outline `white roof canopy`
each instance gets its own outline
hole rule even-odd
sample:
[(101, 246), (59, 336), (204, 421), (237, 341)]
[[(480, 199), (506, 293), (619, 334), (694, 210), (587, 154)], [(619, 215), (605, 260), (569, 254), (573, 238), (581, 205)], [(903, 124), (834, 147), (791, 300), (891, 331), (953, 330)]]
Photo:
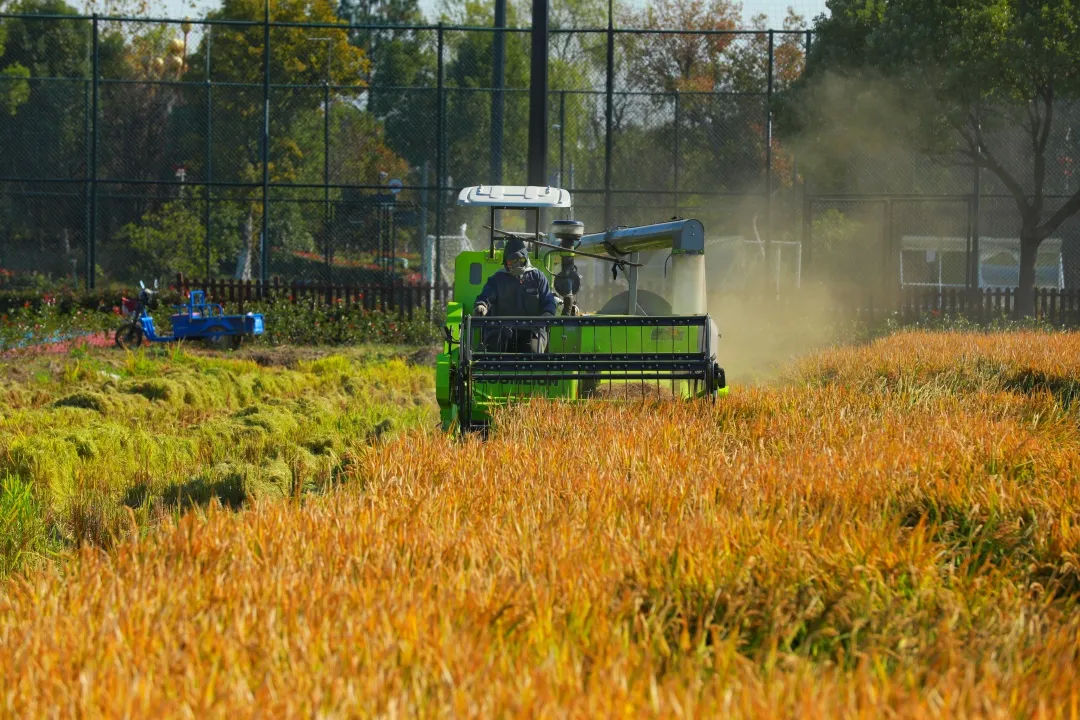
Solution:
[(465, 187), (459, 194), (457, 204), (461, 206), (515, 208), (571, 208), (571, 197), (568, 191), (560, 188), (533, 186), (480, 186)]

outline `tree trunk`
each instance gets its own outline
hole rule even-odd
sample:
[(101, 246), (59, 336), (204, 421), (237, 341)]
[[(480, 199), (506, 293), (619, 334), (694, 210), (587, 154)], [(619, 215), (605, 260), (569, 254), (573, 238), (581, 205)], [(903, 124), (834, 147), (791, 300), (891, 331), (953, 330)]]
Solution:
[(1062, 233), (1063, 237), (1062, 248), (1062, 255), (1064, 290), (1074, 290), (1080, 287), (1080, 254), (1080, 238), (1074, 225), (1066, 225), (1066, 231)]
[(237, 260), (235, 278), (239, 280), (250, 280), (252, 277), (252, 250), (254, 243), (254, 224), (253, 211), (249, 208), (249, 212), (245, 220), (243, 230), (243, 240)]
[(1043, 238), (1038, 236), (1034, 228), (1025, 222), (1021, 232), (1020, 241), (1019, 284), (1016, 300), (1015, 312), (1018, 317), (1033, 317), (1035, 313), (1036, 261), (1038, 248)]

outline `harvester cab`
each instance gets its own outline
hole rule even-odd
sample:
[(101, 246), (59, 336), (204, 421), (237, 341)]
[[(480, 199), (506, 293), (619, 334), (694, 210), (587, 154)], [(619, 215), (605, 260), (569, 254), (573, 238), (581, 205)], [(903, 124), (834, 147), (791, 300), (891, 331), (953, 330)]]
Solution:
[[(700, 221), (689, 219), (587, 234), (583, 223), (569, 218), (553, 220), (550, 234), (541, 233), (541, 211), (571, 211), (570, 192), (559, 188), (526, 186), (473, 186), (461, 190), (457, 205), (487, 209), (490, 232), (487, 249), (460, 252), (454, 262), (453, 301), (448, 304), (443, 352), (437, 358), (436, 389), (443, 427), (465, 431), (488, 426), (495, 408), (511, 402), (537, 397), (568, 400), (656, 398), (711, 399), (727, 392), (724, 371), (716, 361), (717, 331), (706, 311), (704, 229)], [(474, 304), (488, 279), (502, 268), (502, 244), (511, 236), (523, 239), (530, 251), (531, 263), (546, 275), (562, 307), (556, 316), (509, 316), (473, 314)], [(671, 297), (660, 302), (664, 314), (647, 314), (639, 284), (639, 252), (658, 249), (670, 250)], [(576, 302), (583, 283), (575, 258), (602, 263), (627, 284), (595, 313), (582, 313)], [(505, 352), (528, 345), (491, 341), (518, 333), (546, 333), (548, 340), (544, 352)], [(500, 211), (523, 211), (532, 216), (532, 232), (517, 232), (499, 228)]]

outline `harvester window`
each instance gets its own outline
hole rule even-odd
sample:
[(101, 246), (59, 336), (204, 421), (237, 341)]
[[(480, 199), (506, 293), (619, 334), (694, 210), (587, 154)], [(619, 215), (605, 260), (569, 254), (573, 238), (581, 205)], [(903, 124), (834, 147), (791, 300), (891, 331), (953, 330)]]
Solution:
[(480, 285), (483, 278), (483, 269), (481, 263), (471, 263), (469, 270), (469, 283), (474, 286)]

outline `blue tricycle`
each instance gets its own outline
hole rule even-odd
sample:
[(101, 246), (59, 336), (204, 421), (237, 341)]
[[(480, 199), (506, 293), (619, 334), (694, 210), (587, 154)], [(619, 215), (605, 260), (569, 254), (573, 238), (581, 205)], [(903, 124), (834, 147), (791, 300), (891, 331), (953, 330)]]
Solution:
[(186, 339), (199, 339), (211, 346), (221, 348), (237, 348), (246, 336), (260, 335), (264, 332), (263, 315), (249, 312), (243, 315), (226, 315), (221, 304), (206, 303), (204, 290), (192, 290), (186, 304), (173, 306), (177, 312), (171, 316), (172, 334), (168, 336), (161, 336), (156, 333), (153, 317), (148, 312), (157, 304), (157, 292), (148, 288), (140, 281), (140, 291), (136, 302), (124, 305), (130, 319), (115, 332), (115, 342), (118, 347), (125, 348), (137, 347), (147, 340), (151, 342), (167, 342)]

